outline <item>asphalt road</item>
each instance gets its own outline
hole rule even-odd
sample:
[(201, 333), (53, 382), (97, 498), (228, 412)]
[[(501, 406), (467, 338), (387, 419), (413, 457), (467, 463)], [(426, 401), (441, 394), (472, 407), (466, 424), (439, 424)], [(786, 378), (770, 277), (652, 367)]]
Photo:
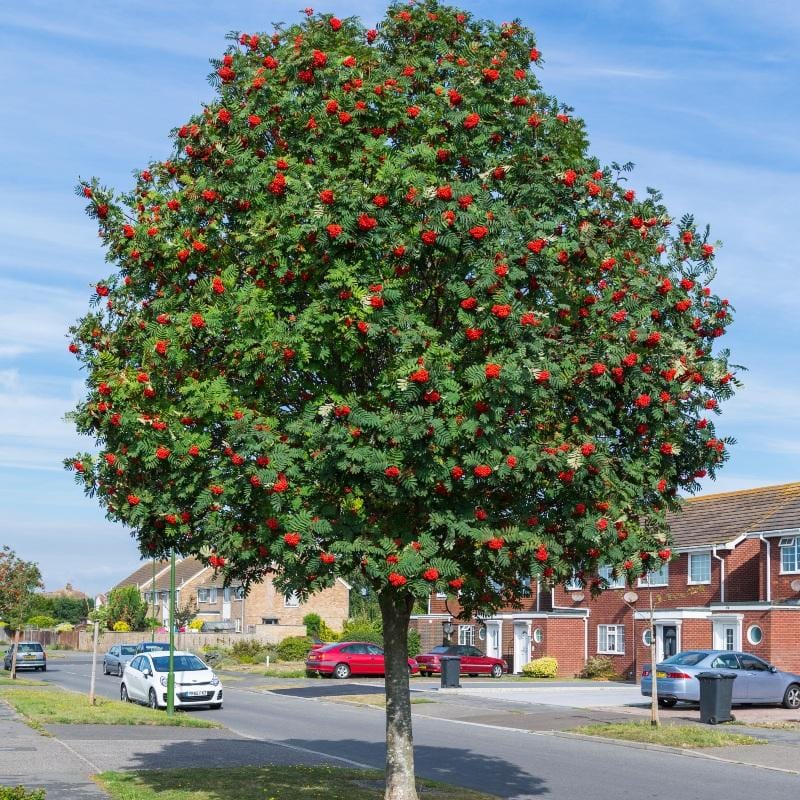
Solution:
[[(543, 796), (566, 800), (578, 797), (608, 798), (621, 796), (647, 800), (783, 800), (800, 792), (800, 780), (796, 776), (758, 768), (668, 753), (552, 736), (496, 726), (460, 722), (416, 716), (414, 723), (416, 769), (422, 776), (488, 792), (510, 800), (526, 800)], [(325, 702), (316, 697), (300, 697), (247, 690), (248, 681), (225, 683), (225, 705), (222, 711), (198, 711), (190, 712), (221, 722), (237, 733), (292, 749), (340, 759), (345, 763), (382, 769), (384, 765), (384, 716), (375, 709)], [(89, 662), (85, 656), (71, 656), (49, 662), (47, 674), (37, 673), (33, 676), (73, 690), (89, 691)], [(96, 693), (118, 698), (119, 679), (104, 676), (98, 668)], [(277, 682), (261, 678), (261, 684)]]

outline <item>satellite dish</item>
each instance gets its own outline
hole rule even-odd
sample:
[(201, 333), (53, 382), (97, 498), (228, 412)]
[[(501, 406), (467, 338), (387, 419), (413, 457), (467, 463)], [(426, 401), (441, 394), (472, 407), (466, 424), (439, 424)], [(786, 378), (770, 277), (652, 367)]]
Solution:
[(584, 593), (580, 592), (575, 592), (571, 594), (571, 599), (575, 602), (581, 602), (584, 598), (585, 597)]
[(791, 582), (790, 586), (792, 590), (796, 592), (800, 592), (800, 579), (796, 579)]
[(623, 596), (623, 600), (628, 603), (635, 603), (639, 599), (637, 593), (632, 591), (627, 591)]

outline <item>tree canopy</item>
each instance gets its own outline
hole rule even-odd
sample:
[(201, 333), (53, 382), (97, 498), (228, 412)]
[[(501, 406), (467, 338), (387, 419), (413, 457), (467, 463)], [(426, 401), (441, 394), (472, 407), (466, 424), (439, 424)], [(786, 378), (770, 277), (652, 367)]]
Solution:
[(282, 590), (307, 594), (355, 572), (386, 602), (409, 605), (432, 591), (457, 592), (466, 611), (489, 610), (517, 600), (529, 575), (548, 585), (579, 572), (594, 591), (604, 587), (597, 566), (608, 564), (632, 578), (670, 558), (664, 514), (727, 458), (713, 420), (736, 383), (726, 352), (714, 347), (732, 320), (731, 306), (710, 289), (716, 247), (690, 215), (674, 221), (655, 190), (638, 197), (627, 185), (627, 167), (603, 166), (589, 152), (583, 123), (538, 82), (540, 56), (533, 34), (518, 22), (497, 24), (429, 0), (391, 5), (377, 29), (312, 11), (302, 22), (264, 34), (236, 34), (210, 77), (216, 95), (200, 112), (173, 130), (171, 155), (138, 171), (133, 189), (119, 194), (93, 178), (79, 185), (113, 269), (94, 285), (93, 308), (73, 329), (70, 347), (87, 371), (87, 395), (72, 415), (79, 430), (95, 438), (101, 452), (79, 454), (65, 463), (111, 517), (131, 527), (147, 557), (190, 552), (245, 585), (271, 573)]
[(29, 614), (35, 591), (42, 588), (41, 574), (36, 563), (23, 560), (8, 546), (4, 545), (0, 549), (0, 620), (14, 628), (20, 628)]

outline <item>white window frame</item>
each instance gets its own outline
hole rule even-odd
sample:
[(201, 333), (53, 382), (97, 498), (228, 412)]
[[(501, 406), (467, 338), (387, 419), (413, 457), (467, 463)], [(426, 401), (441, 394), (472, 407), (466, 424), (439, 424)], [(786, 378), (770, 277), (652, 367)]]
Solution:
[(613, 574), (613, 566), (609, 565), (604, 565), (598, 568), (598, 576), (603, 579), (606, 580), (608, 589), (622, 589), (626, 588), (626, 579), (624, 574), (621, 574), (615, 577)]
[[(783, 537), (779, 540), (780, 562), (780, 574), (791, 574), (800, 573), (800, 536), (795, 536), (791, 537)], [(792, 554), (794, 562), (793, 568), (787, 568), (788, 559), (785, 557)]]
[(215, 604), (217, 601), (217, 587), (205, 587), (197, 589), (197, 604)]
[(296, 608), (300, 606), (300, 599), (297, 592), (291, 592), (290, 594), (284, 595), (284, 607), (291, 608)]
[[(763, 643), (763, 628), (758, 624), (752, 624), (748, 627), (746, 635), (747, 640), (750, 644), (754, 646), (758, 646)], [(756, 629), (758, 632), (758, 640), (756, 641), (753, 633)]]
[[(638, 579), (638, 584), (641, 587), (664, 587), (669, 585), (669, 565), (666, 561), (657, 571), (650, 571), (644, 576)], [(654, 580), (658, 580), (660, 582), (654, 582)]]
[[(697, 552), (690, 552), (688, 555), (687, 578), (687, 585), (707, 585), (711, 583), (712, 568), (711, 555), (711, 551), (701, 551)], [(708, 567), (707, 573), (709, 578), (700, 580), (693, 579), (692, 574), (692, 570), (693, 560), (701, 557), (706, 560)]]
[(475, 629), (473, 625), (459, 625), (458, 630), (458, 645), (475, 646)]
[(617, 655), (625, 655), (625, 640), (624, 625), (598, 625), (597, 636), (597, 651), (600, 654)]
[(573, 573), (572, 577), (567, 581), (565, 583), (563, 588), (567, 591), (572, 592), (582, 591), (584, 587), (583, 581), (578, 577), (576, 573)]

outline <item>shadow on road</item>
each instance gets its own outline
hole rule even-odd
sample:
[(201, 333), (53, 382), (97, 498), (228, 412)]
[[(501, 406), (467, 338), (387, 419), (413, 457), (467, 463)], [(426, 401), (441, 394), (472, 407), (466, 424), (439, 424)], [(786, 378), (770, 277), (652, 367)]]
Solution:
[[(278, 742), (215, 738), (207, 740), (166, 743), (158, 751), (133, 753), (127, 769), (154, 770), (143, 775), (147, 785), (160, 792), (167, 792), (169, 776), (158, 772), (166, 768), (181, 767), (185, 768), (249, 766), (267, 765), (272, 763), (295, 764), (321, 764), (349, 768), (363, 765), (383, 771), (386, 747), (383, 742), (367, 742), (358, 740), (290, 739)], [(418, 776), (495, 795), (510, 800), (520, 800), (549, 793), (543, 780), (502, 759), (487, 756), (480, 752), (443, 745), (439, 747), (415, 746), (416, 771)], [(211, 800), (234, 800), (236, 791), (206, 795)]]

